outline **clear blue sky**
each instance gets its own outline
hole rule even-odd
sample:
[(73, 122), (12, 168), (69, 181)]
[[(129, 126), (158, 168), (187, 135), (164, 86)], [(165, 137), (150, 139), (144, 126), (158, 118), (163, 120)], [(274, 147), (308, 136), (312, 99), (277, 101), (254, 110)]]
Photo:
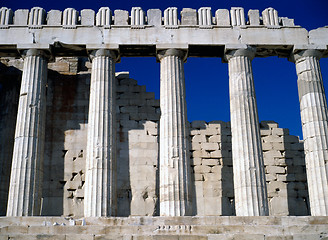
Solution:
[[(32, 1), (14, 0), (1, 0), (0, 5), (13, 9), (29, 9), (35, 6), (42, 7), (48, 11), (52, 9), (63, 10), (68, 7), (72, 7), (79, 11), (87, 8), (97, 10), (103, 6), (108, 6), (113, 10), (118, 9), (129, 10), (134, 6), (139, 6), (146, 10), (150, 8), (159, 8), (163, 10), (168, 7), (176, 6), (180, 12), (183, 8), (192, 8), (196, 9), (206, 6), (212, 7), (212, 14), (218, 9), (237, 7), (244, 7), (246, 15), (249, 9), (258, 9), (262, 11), (268, 7), (274, 7), (278, 12), (279, 16), (284, 17), (295, 18), (295, 24), (310, 30), (328, 25), (328, 0), (294, 1), (283, 1), (279, 0), (271, 1), (263, 0), (259, 1), (253, 0), (244, 1), (238, 0), (222, 1), (216, 0), (204, 0), (194, 1), (190, 0), (176, 1), (171, 0), (159, 1), (154, 0), (106, 1), (95, 0), (91, 1), (45, 0)], [(268, 58), (257, 58), (253, 60), (253, 69), (260, 120), (274, 120), (278, 122), (280, 127), (289, 128), (291, 134), (302, 137), (299, 107), (297, 88), (297, 79), (294, 64), (285, 60), (274, 57)], [(211, 121), (216, 120), (229, 121), (229, 119), (228, 65), (221, 63), (221, 59), (211, 58), (189, 58), (185, 66), (186, 89), (188, 116), (188, 121), (199, 120)], [(154, 58), (124, 58), (116, 67), (116, 71), (129, 71), (132, 78), (138, 80), (139, 84), (146, 85), (148, 91), (154, 91), (159, 99), (159, 65)], [(321, 66), (325, 89), (328, 89), (328, 59), (321, 59)]]

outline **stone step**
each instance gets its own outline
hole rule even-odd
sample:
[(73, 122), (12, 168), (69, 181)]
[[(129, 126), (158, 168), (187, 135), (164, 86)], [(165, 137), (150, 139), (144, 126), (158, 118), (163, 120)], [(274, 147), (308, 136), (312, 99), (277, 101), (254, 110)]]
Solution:
[(261, 234), (242, 234), (221, 234), (199, 235), (111, 235), (75, 234), (62, 235), (50, 234), (20, 234), (0, 235), (0, 240), (38, 240), (42, 239), (47, 240), (238, 240), (302, 240), (327, 240), (328, 238), (321, 234), (305, 234), (283, 235), (275, 235), (269, 236)]
[(77, 239), (88, 240), (112, 239), (119, 240), (132, 240), (170, 239), (174, 240), (187, 239), (195, 240), (240, 239), (290, 240), (297, 239), (328, 239), (328, 217), (222, 217), (216, 216), (210, 217), (133, 217), (121, 218), (117, 217), (103, 218), (89, 218), (73, 220), (66, 219), (62, 217), (0, 217), (0, 240), (6, 239), (54, 239), (73, 240)]
[(192, 226), (188, 227), (188, 229), (180, 228), (180, 226), (170, 226), (164, 229), (160, 229), (156, 226), (151, 225), (141, 226), (8, 226), (0, 228), (0, 234), (4, 235), (9, 234), (41, 234), (59, 235), (82, 234), (91, 234), (100, 235), (104, 234), (117, 235), (123, 234), (156, 235), (192, 235), (223, 234), (227, 233), (236, 234), (242, 232), (246, 234), (258, 234), (267, 233), (268, 235), (293, 234), (311, 234), (324, 233), (328, 235), (328, 225), (320, 225), (298, 226), (294, 225), (290, 226), (276, 226), (272, 225), (260, 226), (248, 225), (243, 225), (212, 226), (214, 225)]

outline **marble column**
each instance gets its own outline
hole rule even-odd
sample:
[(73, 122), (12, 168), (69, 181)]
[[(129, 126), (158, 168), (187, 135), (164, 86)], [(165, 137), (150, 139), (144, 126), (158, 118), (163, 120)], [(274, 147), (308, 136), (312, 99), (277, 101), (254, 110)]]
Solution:
[(160, 124), (160, 164), (159, 168), (160, 178), (159, 182), (160, 188), (160, 216), (183, 216), (191, 214), (191, 197), (190, 188), (191, 184), (190, 175), (190, 161), (188, 141), (189, 132), (187, 130), (187, 121), (184, 76), (184, 59), (186, 55), (185, 51), (174, 49), (170, 49), (159, 52), (158, 57), (160, 61), (160, 107), (161, 111)]
[(42, 51), (35, 49), (31, 49), (25, 52), (24, 65), (20, 92), (15, 134), (15, 136), (9, 192), (7, 210), (7, 216), (35, 216), (40, 214), (42, 187), (42, 170), (44, 150), (45, 119), (46, 107), (46, 97), (47, 67), (47, 61)]
[(307, 175), (311, 214), (313, 216), (328, 216), (328, 127), (327, 104), (323, 86), (323, 82), (319, 62), (321, 54), (318, 50), (306, 50), (293, 54), (292, 59), (296, 65), (297, 78), (302, 126), (304, 142), (304, 147)]
[(261, 216), (268, 215), (268, 210), (267, 195), (264, 166), (263, 156), (260, 133), (257, 107), (255, 93), (251, 61), (254, 57), (255, 52), (250, 48), (227, 51), (226, 56), (229, 67), (229, 83), (230, 103), (231, 121), (232, 143), (233, 170), (234, 178), (235, 207), (237, 216)]
[(116, 108), (115, 66), (116, 56), (114, 52), (109, 50), (102, 49), (93, 51), (91, 55), (92, 61), (92, 68), (90, 90), (89, 112), (88, 119), (88, 136), (87, 145), (86, 168), (84, 208), (84, 213), (85, 217), (115, 216), (117, 208), (116, 199)]

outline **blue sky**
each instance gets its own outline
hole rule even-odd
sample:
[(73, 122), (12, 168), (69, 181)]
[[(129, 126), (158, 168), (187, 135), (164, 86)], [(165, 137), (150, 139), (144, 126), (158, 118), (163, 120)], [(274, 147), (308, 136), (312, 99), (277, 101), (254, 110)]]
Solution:
[[(154, 0), (106, 1), (95, 0), (91, 1), (45, 0), (32, 1), (12, 0), (1, 0), (0, 5), (14, 9), (29, 9), (35, 6), (42, 7), (48, 11), (52, 9), (63, 10), (68, 7), (72, 7), (79, 11), (86, 8), (97, 10), (103, 6), (108, 6), (113, 10), (118, 9), (129, 10), (134, 6), (139, 6), (146, 10), (150, 8), (159, 8), (163, 10), (168, 7), (176, 6), (180, 12), (183, 8), (192, 8), (196, 9), (206, 6), (212, 7), (212, 14), (218, 9), (236, 7), (244, 7), (246, 15), (249, 9), (258, 9), (262, 11), (268, 7), (274, 7), (278, 12), (279, 16), (284, 17), (295, 18), (295, 24), (310, 30), (328, 25), (328, 0), (272, 1), (263, 0), (259, 1), (252, 0), (244, 1), (239, 0), (223, 1), (215, 0), (183, 1), (174, 0), (158, 1)], [(273, 120), (279, 123), (279, 127), (289, 128), (292, 135), (302, 136), (297, 87), (297, 78), (294, 64), (283, 58), (271, 57), (267, 58), (257, 58), (253, 60), (253, 69), (259, 116), (259, 120)], [(210, 121), (215, 120), (230, 121), (229, 104), (228, 73), (228, 64), (221, 63), (221, 59), (215, 58), (188, 58), (185, 68), (186, 89), (188, 116), (188, 121), (200, 120)], [(159, 65), (154, 58), (122, 58), (121, 63), (116, 64), (116, 71), (129, 71), (131, 77), (137, 80), (142, 85), (146, 85), (148, 91), (154, 91), (159, 99)], [(328, 58), (320, 60), (325, 89), (328, 89)]]

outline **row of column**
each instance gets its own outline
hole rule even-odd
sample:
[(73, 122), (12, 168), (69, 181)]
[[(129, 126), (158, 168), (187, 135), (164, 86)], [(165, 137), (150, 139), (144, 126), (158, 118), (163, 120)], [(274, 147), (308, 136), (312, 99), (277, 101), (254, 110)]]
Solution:
[[(255, 55), (255, 49), (247, 47), (239, 49), (226, 49), (225, 59), (228, 61), (232, 141), (235, 205), (237, 216), (255, 216), (268, 215), (268, 206), (266, 184), (257, 108), (251, 62)], [(41, 50), (31, 49), (25, 52), (24, 66), (19, 101), (7, 211), (7, 216), (27, 216), (40, 215), (40, 209), (45, 122), (45, 89), (47, 78), (47, 59)], [(158, 58), (161, 64), (160, 79), (160, 105), (161, 109), (160, 128), (160, 161), (159, 166), (160, 216), (180, 216), (191, 215), (191, 184), (188, 139), (184, 76), (184, 62), (187, 56), (186, 51), (179, 49), (166, 49), (158, 52)], [(115, 216), (117, 208), (116, 197), (116, 144), (115, 65), (117, 55), (115, 51), (100, 48), (91, 53), (92, 65), (88, 127), (84, 213), (86, 217), (107, 216)], [(328, 216), (328, 123), (327, 106), (319, 63), (320, 52), (316, 50), (304, 50), (293, 54), (291, 58), (296, 64), (304, 144), (311, 212), (312, 216)]]

